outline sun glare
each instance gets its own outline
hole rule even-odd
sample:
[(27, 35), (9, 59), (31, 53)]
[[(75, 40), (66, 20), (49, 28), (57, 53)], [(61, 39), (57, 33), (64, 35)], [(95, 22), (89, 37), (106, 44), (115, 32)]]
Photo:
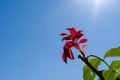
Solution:
[(100, 13), (99, 12), (110, 9), (110, 8), (114, 8), (117, 7), (118, 3), (116, 2), (119, 0), (71, 0), (71, 6), (75, 8), (77, 10), (82, 9), (86, 10), (85, 11), (89, 9), (90, 10), (91, 10), (93, 15), (96, 16)]
[(102, 11), (106, 8), (106, 9), (115, 7), (116, 5), (117, 7), (117, 0), (91, 0), (92, 3), (93, 1), (93, 15), (96, 16), (98, 15), (99, 11), (103, 10)]
[(91, 0), (94, 1), (94, 8), (98, 9), (102, 7), (109, 6), (115, 5), (113, 6), (115, 6), (117, 2), (117, 0)]
[(96, 8), (98, 6), (100, 6), (101, 3), (103, 3), (99, 0), (95, 0), (94, 5), (95, 3)]
[(94, 0), (94, 9), (97, 10), (101, 8), (103, 6), (107, 5), (107, 0)]

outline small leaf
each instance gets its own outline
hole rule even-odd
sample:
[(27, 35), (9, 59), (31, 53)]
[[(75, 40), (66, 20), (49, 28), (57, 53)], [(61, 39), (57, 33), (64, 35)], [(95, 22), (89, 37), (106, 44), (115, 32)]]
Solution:
[(103, 72), (103, 76), (105, 79), (106, 80), (115, 80), (116, 74), (116, 73), (109, 69)]
[[(119, 80), (118, 78), (115, 77), (117, 76), (118, 74), (114, 72), (114, 71), (119, 71), (118, 69), (120, 68), (120, 60), (114, 60), (114, 61), (112, 61), (112, 63), (110, 64), (110, 66), (113, 69), (112, 71), (110, 68), (109, 69), (103, 72), (103, 76), (104, 76), (105, 80)], [(114, 71), (113, 70), (114, 70)]]
[(120, 47), (116, 48), (113, 48), (109, 50), (105, 53), (104, 58), (111, 57), (120, 57)]
[(110, 67), (114, 70), (116, 70), (120, 68), (120, 60), (116, 60), (112, 61), (112, 63), (110, 65)]
[[(84, 80), (94, 80), (96, 75), (86, 64), (83, 68), (83, 76)], [(98, 69), (98, 67), (101, 63), (102, 62), (98, 59), (95, 58), (91, 59), (89, 61), (93, 66), (94, 68)]]

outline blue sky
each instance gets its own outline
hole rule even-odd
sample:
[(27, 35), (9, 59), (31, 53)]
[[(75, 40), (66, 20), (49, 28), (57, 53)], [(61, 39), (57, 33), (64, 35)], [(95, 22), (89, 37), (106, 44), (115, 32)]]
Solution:
[[(73, 49), (76, 59), (73, 61), (68, 60), (68, 64), (66, 64), (61, 60), (62, 48), (63, 44), (64, 46), (64, 42), (61, 42), (61, 37), (58, 35), (62, 32), (67, 32), (64, 28), (70, 27), (74, 27), (77, 29), (83, 29), (85, 36), (83, 37), (88, 38), (87, 46), (85, 51), (87, 55), (92, 54), (99, 55), (97, 56), (103, 57), (104, 53), (109, 49), (113, 47), (117, 47), (120, 43), (119, 31), (120, 29), (120, 4), (119, 6), (120, 1), (118, 0), (109, 0), (103, 1), (103, 0), (96, 2), (94, 1), (96, 0), (5, 0), (1, 0), (0, 3), (0, 80), (82, 80), (82, 68), (84, 64), (80, 61), (77, 58), (78, 52)], [(104, 70), (104, 67), (100, 67), (103, 68)]]

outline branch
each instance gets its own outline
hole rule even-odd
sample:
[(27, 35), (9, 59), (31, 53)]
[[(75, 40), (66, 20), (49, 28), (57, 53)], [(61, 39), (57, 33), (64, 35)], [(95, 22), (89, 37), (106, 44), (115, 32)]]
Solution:
[(101, 80), (105, 80), (102, 75), (102, 71), (98, 71), (98, 70), (94, 68), (88, 60), (88, 59), (83, 57), (80, 55), (78, 55), (78, 59), (79, 57), (90, 69), (91, 67), (91, 70), (97, 74)]

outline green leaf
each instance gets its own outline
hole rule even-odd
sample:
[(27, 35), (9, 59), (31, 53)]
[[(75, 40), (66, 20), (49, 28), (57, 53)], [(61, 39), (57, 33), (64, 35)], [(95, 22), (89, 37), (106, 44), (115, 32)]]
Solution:
[[(84, 80), (94, 80), (96, 75), (86, 64), (83, 68), (83, 76)], [(94, 67), (97, 69), (98, 69), (98, 67), (101, 63), (101, 61), (99, 59), (95, 58), (91, 59), (89, 61), (93, 66)]]
[(112, 63), (110, 65), (110, 67), (114, 70), (116, 70), (120, 68), (120, 60), (116, 60), (112, 61)]
[(106, 80), (115, 80), (116, 74), (116, 73), (109, 69), (103, 72), (103, 76), (105, 79)]
[(116, 48), (113, 48), (109, 50), (105, 53), (104, 58), (111, 57), (119, 57), (120, 55), (120, 47)]
[(120, 67), (120, 60), (116, 60), (112, 61), (112, 63), (110, 65), (110, 67), (114, 70), (113, 72), (109, 67), (109, 69), (103, 72), (103, 76), (105, 79), (106, 80), (120, 80), (117, 78), (116, 77), (118, 74), (114, 72), (114, 71), (118, 71), (118, 70)]
[(120, 75), (120, 69), (119, 67), (118, 72)]

